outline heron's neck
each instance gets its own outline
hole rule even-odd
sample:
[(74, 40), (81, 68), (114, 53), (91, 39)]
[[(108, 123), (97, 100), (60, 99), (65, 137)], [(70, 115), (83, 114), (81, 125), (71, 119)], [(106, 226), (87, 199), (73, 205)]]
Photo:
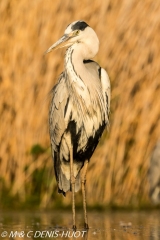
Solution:
[[(81, 81), (87, 79), (87, 76), (88, 72), (83, 62), (84, 59), (86, 59), (84, 55), (84, 53), (80, 48), (72, 46), (73, 47), (68, 48), (66, 52), (65, 59), (65, 69), (69, 77), (69, 81), (74, 82)], [(89, 59), (88, 57), (87, 59)]]
[(84, 65), (83, 67), (83, 60), (82, 56), (79, 56), (79, 59), (76, 55), (76, 53), (74, 49), (74, 48), (71, 47), (67, 49), (65, 57), (65, 69), (67, 73), (67, 74), (69, 77), (69, 81), (77, 81), (79, 78), (79, 74), (83, 69)]

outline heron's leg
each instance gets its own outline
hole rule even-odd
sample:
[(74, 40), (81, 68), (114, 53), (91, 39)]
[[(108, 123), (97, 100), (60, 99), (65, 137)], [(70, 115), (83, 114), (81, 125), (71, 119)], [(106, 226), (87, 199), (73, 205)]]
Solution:
[(81, 182), (82, 190), (83, 202), (84, 218), (84, 226), (87, 230), (89, 228), (88, 223), (87, 217), (86, 204), (86, 188), (85, 190), (86, 183), (86, 176), (88, 165), (88, 161), (87, 159), (84, 163), (83, 169), (81, 175)]
[(75, 217), (75, 179), (73, 171), (73, 147), (70, 147), (70, 173), (71, 179), (72, 195), (72, 208), (73, 224), (73, 229), (76, 230)]

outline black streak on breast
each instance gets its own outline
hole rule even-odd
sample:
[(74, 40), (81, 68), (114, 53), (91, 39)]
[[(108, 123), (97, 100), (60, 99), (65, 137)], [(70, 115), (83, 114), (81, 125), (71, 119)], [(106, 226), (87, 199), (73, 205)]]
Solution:
[(99, 76), (100, 80), (101, 78), (101, 66), (98, 70)]
[(65, 117), (67, 110), (69, 101), (69, 97), (68, 96), (67, 100), (64, 110), (64, 117)]
[(70, 132), (71, 136), (71, 140), (73, 147), (73, 156), (75, 156), (77, 152), (78, 144), (80, 137), (81, 129), (79, 129), (78, 134), (76, 129), (77, 125), (76, 122), (74, 120), (70, 120), (68, 124), (67, 131), (65, 132)]
[(78, 151), (74, 157), (75, 160), (77, 161), (84, 162), (87, 158), (89, 161), (95, 149), (96, 148), (102, 134), (105, 128), (106, 124), (107, 123), (102, 123), (102, 125), (100, 125), (96, 132), (94, 136), (90, 136), (88, 139), (88, 141), (86, 147), (84, 151), (80, 150), (79, 153)]
[(69, 131), (71, 135), (71, 139), (73, 146), (73, 155), (74, 161), (80, 162), (84, 162), (87, 158), (89, 160), (91, 157), (97, 145), (104, 130), (107, 123), (103, 122), (96, 131), (94, 136), (90, 136), (88, 139), (85, 149), (77, 151), (81, 135), (81, 133), (82, 129), (78, 129), (78, 133), (76, 129), (77, 125), (75, 121), (74, 120), (70, 120), (68, 124), (67, 131), (68, 133)]

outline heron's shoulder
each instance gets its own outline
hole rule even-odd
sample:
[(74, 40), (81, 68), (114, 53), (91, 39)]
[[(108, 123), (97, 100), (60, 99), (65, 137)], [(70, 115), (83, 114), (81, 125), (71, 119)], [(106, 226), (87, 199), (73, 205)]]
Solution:
[(88, 59), (89, 60), (83, 60), (83, 62), (88, 70), (89, 70), (91, 73), (92, 71), (95, 76), (95, 72), (99, 77), (100, 79), (101, 75), (100, 77), (101, 73), (101, 69), (100, 65), (96, 62), (92, 60)]
[(87, 65), (93, 66), (99, 68), (100, 66), (98, 63), (90, 59), (86, 60), (83, 60), (83, 62), (86, 66)]

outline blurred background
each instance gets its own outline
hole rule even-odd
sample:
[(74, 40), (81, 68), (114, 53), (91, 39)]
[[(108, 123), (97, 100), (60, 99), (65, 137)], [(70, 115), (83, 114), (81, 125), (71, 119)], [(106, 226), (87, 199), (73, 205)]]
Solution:
[[(0, 207), (6, 208), (11, 207), (18, 207), (57, 208), (63, 206), (67, 208), (71, 202), (71, 196), (69, 192), (66, 198), (58, 196), (51, 155), (48, 124), (48, 116), (50, 97), (49, 93), (63, 70), (64, 49), (53, 52), (46, 56), (42, 55), (50, 46), (61, 37), (68, 24), (78, 19), (86, 21), (96, 32), (100, 41), (100, 51), (94, 59), (107, 70), (111, 81), (112, 92), (110, 122), (110, 130), (106, 131), (90, 162), (87, 177), (87, 200), (89, 207), (128, 207), (139, 208), (151, 205), (151, 200), (158, 203), (160, 199), (160, 163), (158, 169), (158, 161), (160, 162), (160, 145), (158, 141), (160, 135), (160, 2), (151, 0), (142, 1), (134, 0), (100, 0), (64, 1), (60, 0), (52, 1), (34, 0), (30, 1), (22, 0), (0, 0), (0, 95), (1, 99), (0, 110)], [(81, 192), (76, 195), (76, 204), (81, 206)]]

